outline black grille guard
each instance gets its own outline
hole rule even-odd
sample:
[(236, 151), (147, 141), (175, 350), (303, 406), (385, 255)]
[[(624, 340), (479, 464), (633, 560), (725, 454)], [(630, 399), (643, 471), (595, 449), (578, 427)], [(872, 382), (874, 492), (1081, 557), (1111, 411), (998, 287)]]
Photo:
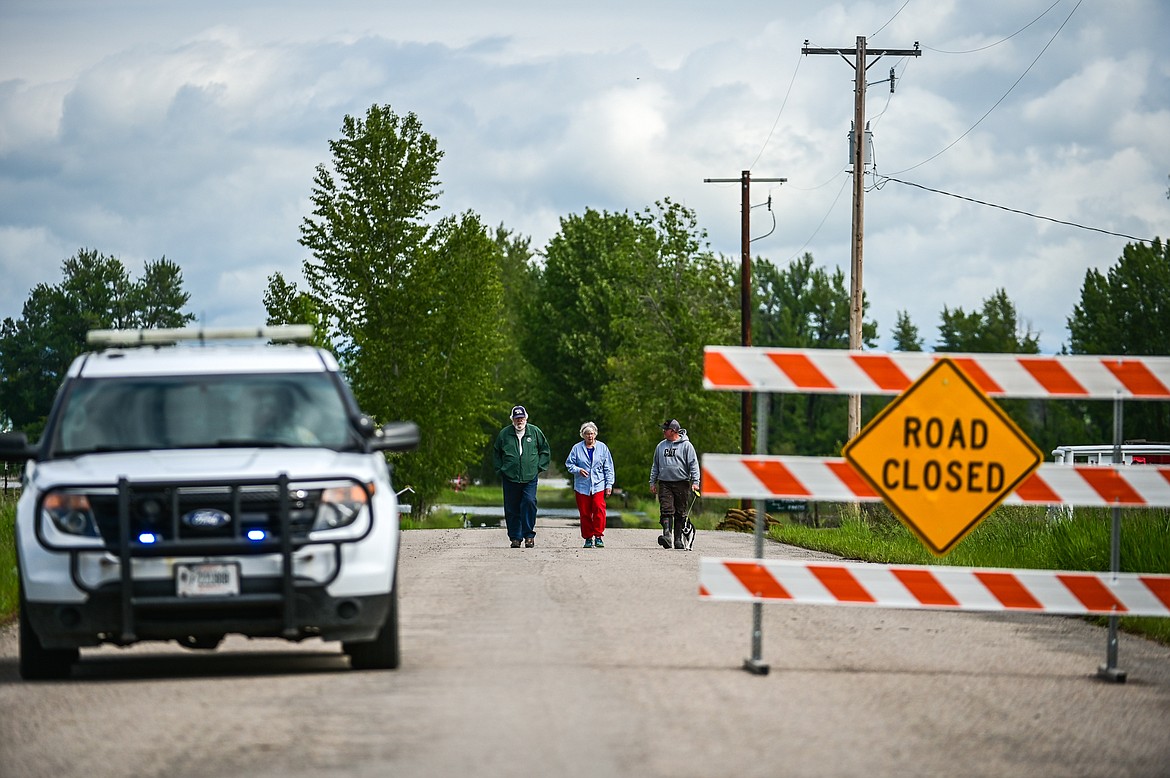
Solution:
[[(43, 508), (44, 497), (50, 492), (67, 491), (84, 493), (88, 490), (109, 491), (109, 484), (58, 484), (40, 494), (37, 501), (34, 527), (38, 543), (49, 551), (69, 553), (71, 577), (75, 586), (90, 595), (97, 591), (81, 579), (79, 559), (84, 554), (116, 554), (120, 565), (121, 640), (126, 643), (136, 642), (135, 606), (167, 606), (183, 610), (193, 610), (229, 603), (242, 605), (257, 604), (281, 606), (283, 637), (295, 638), (298, 634), (294, 616), (296, 581), (293, 574), (292, 554), (309, 545), (333, 546), (334, 565), (332, 575), (325, 582), (313, 582), (313, 586), (329, 586), (341, 571), (341, 545), (363, 541), (372, 532), (375, 520), (371, 489), (357, 478), (341, 476), (299, 477), (293, 482), (285, 472), (275, 478), (172, 480), (134, 480), (119, 478), (117, 488), (118, 538), (112, 544), (98, 536), (93, 546), (77, 547), (52, 544), (44, 535), (42, 524), (46, 519)], [(255, 541), (244, 537), (242, 521), (233, 520), (233, 536), (202, 540), (161, 540), (151, 543), (142, 543), (131, 537), (131, 500), (135, 491), (170, 490), (173, 501), (171, 513), (172, 537), (179, 537), (179, 496), (182, 489), (225, 488), (230, 491), (233, 516), (240, 516), (241, 489), (253, 486), (275, 488), (278, 501), (277, 520), (278, 538)], [(135, 597), (131, 563), (134, 558), (209, 556), (259, 556), (280, 554), (280, 593), (260, 593), (191, 599), (177, 596)], [(291, 519), (290, 483), (318, 488), (346, 483), (358, 485), (367, 494), (366, 507), (370, 517), (365, 531), (359, 535), (345, 538), (311, 539), (308, 532), (294, 538)]]

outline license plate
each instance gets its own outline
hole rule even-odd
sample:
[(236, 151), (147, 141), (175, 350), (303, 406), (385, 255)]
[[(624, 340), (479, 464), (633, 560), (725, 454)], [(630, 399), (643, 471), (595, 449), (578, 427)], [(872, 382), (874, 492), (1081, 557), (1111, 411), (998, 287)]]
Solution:
[(176, 592), (179, 597), (238, 596), (240, 591), (239, 574), (239, 565), (235, 563), (202, 563), (200, 564), (178, 564), (175, 568)]

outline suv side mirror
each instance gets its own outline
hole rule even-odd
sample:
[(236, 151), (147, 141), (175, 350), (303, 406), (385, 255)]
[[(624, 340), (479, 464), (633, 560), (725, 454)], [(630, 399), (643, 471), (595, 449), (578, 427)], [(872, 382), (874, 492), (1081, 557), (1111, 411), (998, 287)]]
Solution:
[(409, 421), (397, 421), (388, 423), (377, 430), (369, 440), (370, 449), (376, 451), (405, 451), (417, 449), (420, 440), (420, 432), (417, 424)]
[(16, 463), (22, 463), (36, 455), (36, 447), (29, 445), (27, 435), (22, 432), (11, 432), (7, 433), (0, 433), (0, 461)]

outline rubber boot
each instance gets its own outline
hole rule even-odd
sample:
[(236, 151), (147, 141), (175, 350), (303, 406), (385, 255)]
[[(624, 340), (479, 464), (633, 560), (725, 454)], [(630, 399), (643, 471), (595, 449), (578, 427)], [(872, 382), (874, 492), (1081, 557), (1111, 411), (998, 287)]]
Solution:
[(659, 536), (658, 541), (663, 548), (667, 549), (671, 549), (671, 526), (672, 520), (670, 516), (660, 518), (663, 531), (661, 536)]
[(685, 518), (676, 516), (674, 521), (673, 540), (673, 545), (674, 549), (684, 549), (684, 543), (682, 535), (683, 528), (685, 524)]

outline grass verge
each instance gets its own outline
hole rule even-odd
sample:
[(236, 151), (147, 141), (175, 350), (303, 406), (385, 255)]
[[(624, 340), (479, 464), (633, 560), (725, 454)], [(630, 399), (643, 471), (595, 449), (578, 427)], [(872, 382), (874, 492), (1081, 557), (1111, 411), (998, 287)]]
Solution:
[(0, 624), (6, 623), (15, 617), (18, 605), (18, 579), (17, 575), (14, 532), (17, 491), (0, 490)]
[[(882, 563), (1107, 572), (1110, 567), (1111, 512), (1107, 509), (1076, 509), (1070, 519), (1047, 520), (1044, 508), (1009, 506), (999, 508), (942, 559), (935, 557), (883, 506), (861, 515), (859, 511), (844, 509), (838, 527), (817, 529), (788, 522), (772, 528), (770, 536), (777, 541), (834, 554), (849, 559)], [(1170, 574), (1170, 509), (1134, 509), (1122, 511), (1121, 571)], [(1170, 645), (1170, 618), (1146, 617), (1121, 617), (1119, 628)], [(1092, 622), (1107, 623), (1105, 617), (1089, 617)]]

